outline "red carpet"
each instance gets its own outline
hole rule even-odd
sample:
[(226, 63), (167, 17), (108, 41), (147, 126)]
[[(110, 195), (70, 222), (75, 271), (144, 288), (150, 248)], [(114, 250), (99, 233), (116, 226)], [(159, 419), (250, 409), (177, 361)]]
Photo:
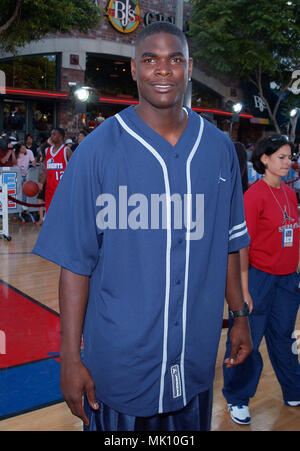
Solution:
[(0, 368), (5, 368), (47, 358), (53, 353), (58, 353), (60, 346), (60, 322), (59, 317), (56, 313), (2, 281), (0, 281), (0, 328), (2, 339), (5, 335), (5, 354), (0, 353)]

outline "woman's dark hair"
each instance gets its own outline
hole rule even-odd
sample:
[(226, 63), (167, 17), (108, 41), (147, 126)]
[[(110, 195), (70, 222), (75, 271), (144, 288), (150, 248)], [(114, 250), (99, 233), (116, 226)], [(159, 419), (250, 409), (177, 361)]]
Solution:
[(234, 144), (236, 151), (238, 157), (241, 175), (243, 194), (248, 188), (248, 174), (247, 159), (247, 155), (245, 147), (242, 142), (234, 142)]
[(18, 159), (20, 152), (21, 147), (24, 145), (22, 142), (18, 142), (14, 147), (16, 160), (17, 159)]
[(264, 174), (266, 169), (265, 165), (261, 161), (261, 156), (265, 154), (265, 155), (269, 156), (276, 152), (279, 148), (286, 144), (288, 144), (291, 148), (291, 144), (289, 141), (288, 136), (279, 134), (275, 134), (270, 136), (260, 139), (255, 146), (252, 156), (251, 161), (256, 172), (260, 174)]

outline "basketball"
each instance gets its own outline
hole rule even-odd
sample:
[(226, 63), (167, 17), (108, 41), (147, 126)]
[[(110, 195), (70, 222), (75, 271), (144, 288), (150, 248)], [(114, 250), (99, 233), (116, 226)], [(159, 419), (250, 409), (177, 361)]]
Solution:
[(33, 181), (26, 181), (23, 185), (22, 190), (26, 197), (33, 197), (37, 195), (39, 191), (39, 187), (37, 183)]

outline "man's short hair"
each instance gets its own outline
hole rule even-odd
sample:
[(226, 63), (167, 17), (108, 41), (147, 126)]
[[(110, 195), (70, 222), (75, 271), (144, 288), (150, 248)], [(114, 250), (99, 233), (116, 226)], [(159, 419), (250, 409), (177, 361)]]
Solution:
[(65, 131), (64, 129), (59, 127), (56, 127), (52, 130), (55, 130), (59, 132), (63, 139), (65, 138)]
[(141, 32), (137, 36), (135, 45), (138, 46), (146, 37), (160, 33), (165, 33), (174, 35), (178, 37), (184, 45), (188, 46), (187, 40), (185, 35), (183, 31), (175, 25), (170, 22), (154, 22), (149, 25), (143, 28)]

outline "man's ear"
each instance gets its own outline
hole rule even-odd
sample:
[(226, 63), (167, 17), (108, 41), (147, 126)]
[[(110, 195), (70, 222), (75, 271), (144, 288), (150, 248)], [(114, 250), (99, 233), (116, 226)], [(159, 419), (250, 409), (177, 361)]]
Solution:
[(133, 57), (131, 60), (131, 72), (133, 80), (136, 81), (136, 67), (135, 60)]

